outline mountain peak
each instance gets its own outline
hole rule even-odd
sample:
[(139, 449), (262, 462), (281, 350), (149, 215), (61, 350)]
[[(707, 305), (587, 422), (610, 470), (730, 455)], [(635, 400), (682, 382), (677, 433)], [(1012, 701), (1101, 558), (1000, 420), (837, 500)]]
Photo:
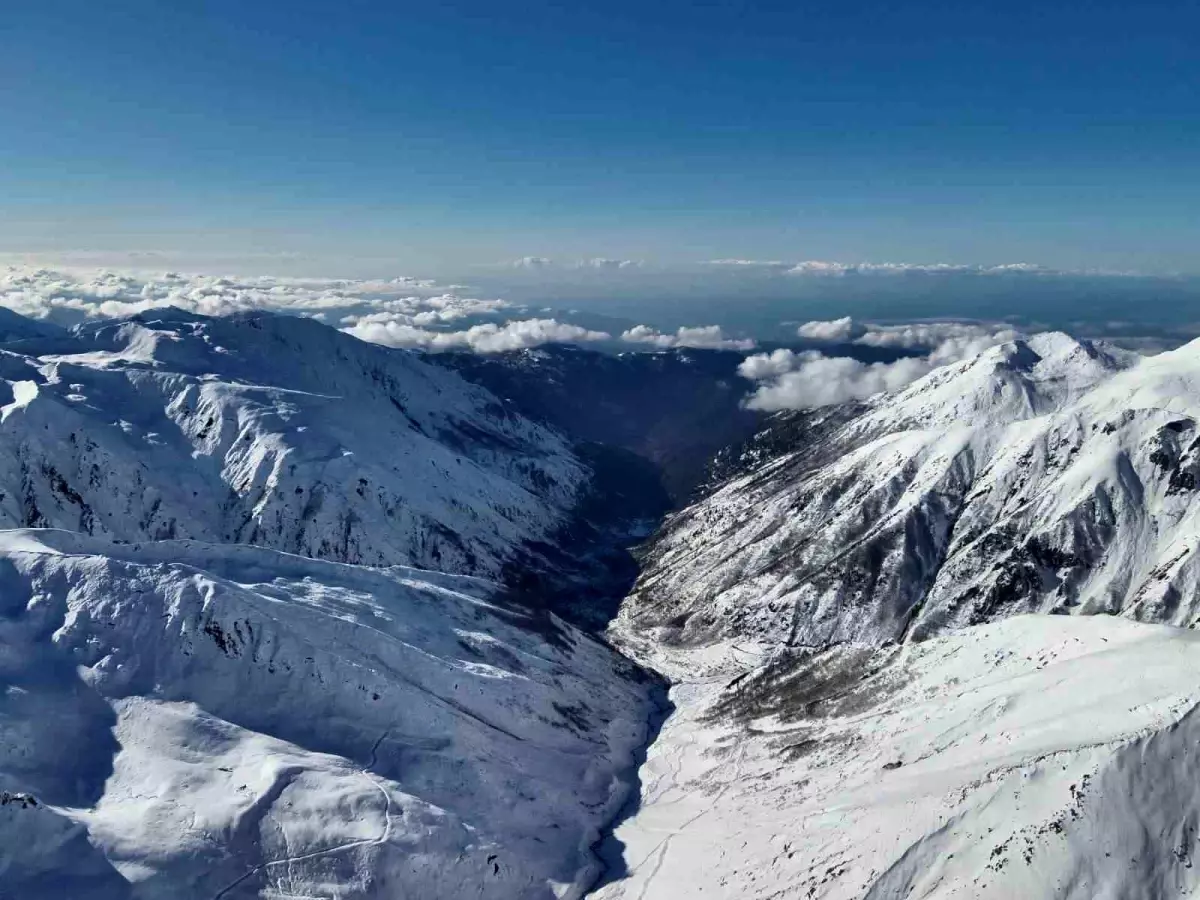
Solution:
[[(997, 344), (972, 358), (939, 368), (895, 394), (885, 395), (777, 446), (777, 451), (670, 521), (650, 549), (648, 563), (617, 628), (639, 630), (656, 623), (660, 642), (699, 647), (737, 642), (820, 647), (846, 642), (885, 643), (1020, 612), (1133, 607), (1156, 565), (1173, 558), (1167, 528), (1147, 561), (1141, 521), (1160, 529), (1192, 495), (1169, 490), (1163, 475), (1187, 484), (1193, 463), (1187, 422), (1164, 412), (1118, 421), (1117, 412), (1159, 397), (1148, 385), (1159, 381), (1175, 392), (1182, 376), (1170, 358), (1143, 360), (1133, 354), (1059, 333)], [(1129, 435), (1116, 442), (1109, 435), (1122, 421)], [(1194, 354), (1185, 354), (1187, 371), (1195, 371)], [(1103, 559), (1106, 572), (1098, 576), (1093, 568)]]

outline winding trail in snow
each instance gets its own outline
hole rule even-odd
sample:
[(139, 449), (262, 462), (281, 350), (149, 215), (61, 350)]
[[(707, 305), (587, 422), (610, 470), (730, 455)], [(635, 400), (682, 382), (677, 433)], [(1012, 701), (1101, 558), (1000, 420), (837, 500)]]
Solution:
[[(252, 877), (271, 868), (344, 852), (365, 846), (379, 846), (390, 840), (392, 824), (391, 814), (392, 800), (390, 793), (374, 778), (370, 771), (376, 765), (378, 750), (390, 733), (390, 728), (382, 733), (372, 747), (367, 765), (360, 769), (360, 774), (368, 780), (384, 797), (384, 825), (382, 833), (376, 838), (361, 839), (332, 847), (297, 855), (291, 855), (262, 863), (250, 869), (213, 896), (213, 900), (221, 900), (237, 887)], [(297, 774), (302, 770), (290, 773), (289, 779)]]

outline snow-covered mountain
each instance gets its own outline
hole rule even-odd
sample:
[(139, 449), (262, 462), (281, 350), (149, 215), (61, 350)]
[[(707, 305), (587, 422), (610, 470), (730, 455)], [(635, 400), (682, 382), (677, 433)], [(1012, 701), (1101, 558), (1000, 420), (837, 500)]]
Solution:
[(65, 333), (59, 327), (47, 322), (40, 322), (21, 315), (6, 307), (0, 306), (0, 343), (6, 343), (29, 339), (41, 339), (63, 335)]
[(623, 628), (636, 640), (693, 647), (700, 656), (741, 643), (818, 648), (844, 642), (883, 644), (1025, 612), (1112, 612), (1154, 622), (1188, 625), (1200, 610), (1193, 595), (1199, 571), (1194, 551), (1200, 543), (1200, 495), (1193, 489), (1200, 466), (1200, 345), (1142, 360), (1125, 352), (1054, 333), (997, 346), (970, 360), (936, 370), (904, 390), (860, 405), (783, 416), (744, 453), (745, 469), (703, 500), (673, 516), (648, 551), (646, 568), (623, 612)]
[(132, 540), (183, 538), (252, 543), (319, 558), (366, 564), (408, 564), (445, 571), (496, 577), (523, 546), (548, 539), (567, 523), (589, 476), (562, 436), (521, 416), (492, 395), (413, 354), (370, 345), (312, 320), (257, 312), (213, 319), (166, 309), (127, 320), (85, 325), (69, 335), (27, 339), (0, 348), (0, 526), (49, 526)]
[(609, 634), (629, 655), (670, 675), (672, 710), (640, 770), (641, 802), (614, 831), (612, 876), (595, 895), (606, 900), (712, 896), (726, 898), (1118, 898), (1135, 900), (1196, 895), (1200, 792), (1196, 790), (1200, 589), (1200, 504), (1196, 476), (1200, 468), (1200, 342), (1145, 360), (1061, 335), (1044, 335), (994, 348), (973, 360), (939, 369), (899, 393), (856, 405), (784, 415), (720, 466), (732, 475), (714, 494), (675, 515), (648, 549), (645, 570)]
[(214, 318), (161, 309), (132, 319), (84, 324), (68, 333), (12, 316), (0, 338), (0, 733), (0, 874), (23, 897), (578, 897), (600, 869), (591, 847), (624, 802), (658, 691), (656, 682), (603, 643), (528, 603), (533, 597), (497, 584), (526, 580), (563, 534), (577, 535), (598, 475), (565, 437), (420, 355), (369, 345), (313, 320), (259, 313)]
[(21, 897), (165, 898), (270, 897), (578, 897), (598, 870), (589, 847), (626, 798), (633, 754), (644, 739), (652, 685), (609, 647), (548, 614), (529, 613), (487, 582), (396, 567), (377, 569), (321, 562), (252, 547), (173, 541), (127, 544), (52, 529), (0, 531), (0, 676), (6, 688), (0, 701), (0, 878)]

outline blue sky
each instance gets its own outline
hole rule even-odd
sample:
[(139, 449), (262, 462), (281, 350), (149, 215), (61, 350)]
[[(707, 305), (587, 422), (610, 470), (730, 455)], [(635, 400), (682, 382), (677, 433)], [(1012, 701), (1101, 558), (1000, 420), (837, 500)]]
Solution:
[(713, 258), (882, 260), (995, 264), (1022, 260), (1054, 267), (1200, 272), (1200, 65), (1193, 41), (1200, 28), (1200, 7), (1193, 3), (1064, 2), (754, 3), (495, 3), (13, 2), (0, 22), (0, 254), (77, 257), (117, 264), (151, 252), (192, 268), (225, 265), (244, 271), (307, 268), (330, 274), (476, 275), (517, 256), (637, 258), (652, 266), (685, 267)]

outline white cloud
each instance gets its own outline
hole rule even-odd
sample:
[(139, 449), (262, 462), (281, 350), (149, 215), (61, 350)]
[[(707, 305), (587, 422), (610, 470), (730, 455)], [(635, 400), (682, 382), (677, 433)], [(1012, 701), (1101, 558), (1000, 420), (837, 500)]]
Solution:
[(737, 268), (762, 268), (771, 269), (780, 268), (784, 269), (792, 267), (792, 263), (776, 260), (762, 260), (731, 258), (724, 258), (705, 261), (707, 265)]
[(793, 264), (786, 270), (786, 274), (799, 276), (840, 277), (852, 275), (952, 274), (1002, 275), (1007, 274), (1064, 274), (1034, 264), (1018, 263), (995, 265), (967, 265), (943, 263), (924, 264), (914, 263), (847, 263), (828, 261), (809, 260)]
[(620, 334), (620, 340), (632, 343), (643, 343), (663, 348), (676, 346), (676, 336), (664, 334), (647, 325), (638, 325)]
[(130, 273), (95, 270), (87, 272), (11, 267), (0, 271), (0, 304), (35, 319), (105, 318), (128, 316), (170, 306), (205, 315), (219, 315), (258, 310), (314, 315), (320, 313), (344, 319), (382, 312), (408, 317), (412, 324), (447, 322), (471, 316), (487, 315), (511, 308), (504, 300), (466, 298), (430, 281), (402, 277), (385, 280), (310, 279), (261, 277), (239, 278), (230, 276)]
[(846, 342), (856, 330), (855, 323), (851, 317), (847, 316), (842, 318), (831, 320), (819, 320), (806, 322), (797, 328), (797, 334), (803, 338), (831, 342)]
[[(488, 353), (554, 342), (592, 342), (613, 339), (606, 333), (544, 317), (516, 317), (528, 312), (501, 299), (479, 299), (460, 294), (457, 288), (412, 278), (366, 280), (220, 276), (195, 274), (65, 270), (24, 267), (0, 268), (0, 305), (35, 319), (71, 324), (86, 319), (124, 317), (170, 306), (207, 316), (259, 310), (316, 317), (363, 339), (393, 346), (433, 349), (466, 348)], [(754, 341), (726, 338), (718, 326), (684, 327), (668, 335), (640, 325), (623, 336), (626, 341), (664, 347), (710, 347), (753, 349)], [(585, 262), (592, 268), (620, 268), (635, 265), (631, 261), (599, 259)], [(452, 325), (466, 319), (476, 319), (467, 327)]]
[(745, 258), (721, 258), (707, 260), (702, 264), (749, 272), (754, 270), (775, 271), (783, 275), (799, 277), (896, 276), (906, 275), (1024, 276), (1052, 277), (1059, 276), (1134, 277), (1146, 273), (1116, 269), (1063, 269), (1023, 262), (988, 264), (887, 262), (846, 262), (826, 260), (811, 260), (791, 261)]
[(744, 378), (755, 381), (766, 380), (783, 375), (796, 369), (804, 362), (812, 359), (821, 358), (821, 354), (815, 351), (806, 351), (798, 353), (782, 347), (772, 352), (752, 355), (745, 358), (738, 368), (738, 373)]
[(818, 353), (798, 363), (797, 369), (774, 376), (760, 385), (746, 402), (749, 408), (769, 411), (827, 406), (869, 397), (881, 392), (897, 390), (929, 372), (932, 367), (927, 360), (919, 358), (902, 359), (896, 362), (867, 364), (847, 357), (827, 357)]
[(502, 324), (485, 323), (460, 331), (433, 331), (416, 327), (405, 321), (392, 319), (383, 314), (363, 318), (343, 330), (363, 340), (395, 347), (428, 349), (432, 350), (467, 349), (482, 353), (492, 353), (532, 347), (547, 343), (571, 343), (610, 340), (612, 335), (549, 319), (512, 320)]
[(903, 348), (930, 348), (926, 356), (905, 358), (890, 362), (867, 363), (846, 357), (829, 357), (817, 351), (795, 352), (786, 349), (747, 357), (739, 367), (739, 374), (759, 384), (746, 403), (750, 408), (768, 411), (827, 406), (897, 390), (922, 377), (935, 368), (974, 356), (991, 346), (1019, 337), (1017, 332), (1007, 327), (960, 323), (919, 323), (906, 326), (875, 326), (855, 342), (869, 346)]
[(611, 339), (611, 335), (547, 318), (514, 319), (477, 323), (466, 329), (450, 330), (450, 324), (467, 318), (511, 316), (521, 310), (502, 300), (464, 297), (432, 282), (406, 278), (383, 280), (353, 280), (262, 278), (243, 279), (226, 276), (115, 273), (103, 270), (85, 273), (11, 267), (0, 272), (0, 304), (32, 318), (64, 321), (128, 316), (170, 306), (205, 315), (220, 315), (257, 310), (304, 315), (327, 321), (360, 338), (391, 346), (435, 349), (467, 348), (481, 352), (496, 352), (554, 342), (581, 342)]
[(527, 256), (511, 262), (512, 268), (531, 270), (540, 270), (553, 269), (561, 271), (566, 270), (586, 270), (591, 269), (607, 271), (614, 271), (639, 268), (643, 263), (639, 260), (598, 257), (588, 258), (565, 262), (558, 262), (548, 257)]
[(588, 268), (606, 270), (619, 270), (624, 269), (637, 268), (641, 266), (641, 262), (637, 260), (600, 258), (593, 258), (578, 262), (578, 268)]
[(756, 344), (755, 340), (726, 338), (720, 326), (714, 325), (707, 326), (681, 327), (673, 333), (662, 333), (647, 325), (637, 325), (621, 334), (620, 339), (625, 342), (646, 344), (661, 348), (683, 347), (709, 349), (730, 349), (745, 350), (752, 349)]
[(954, 322), (917, 322), (892, 325), (869, 323), (856, 323), (850, 316), (837, 319), (809, 321), (797, 327), (797, 336), (810, 340), (839, 344), (853, 338), (853, 343), (879, 348), (928, 350), (933, 355), (963, 357), (993, 344), (1019, 336), (1017, 331), (1002, 323)]
[(812, 261), (805, 261), (793, 265), (786, 270), (788, 275), (842, 276), (856, 269), (856, 267), (834, 262)]
[(1008, 335), (1001, 340), (1016, 337), (1016, 332), (1004, 325), (963, 322), (917, 322), (898, 325), (868, 325), (866, 333), (856, 339), (856, 343), (877, 347), (906, 348), (934, 348), (948, 341), (973, 341), (999, 334)]
[(903, 275), (908, 274), (928, 275), (945, 274), (1012, 275), (1129, 274), (1125, 273), (1093, 273), (1058, 270), (1030, 263), (1012, 263), (992, 265), (939, 263), (847, 262), (820, 260), (789, 261), (736, 258), (706, 260), (707, 265), (746, 270), (776, 270), (788, 276), (830, 277)]

